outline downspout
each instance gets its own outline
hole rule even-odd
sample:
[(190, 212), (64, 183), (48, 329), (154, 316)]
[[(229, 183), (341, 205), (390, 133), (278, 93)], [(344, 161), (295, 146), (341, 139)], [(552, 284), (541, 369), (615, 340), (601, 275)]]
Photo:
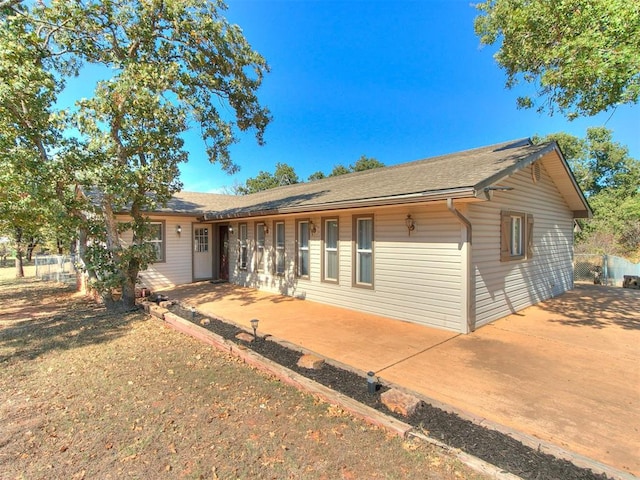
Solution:
[(453, 198), (447, 198), (447, 208), (465, 228), (465, 241), (462, 250), (462, 279), (463, 283), (462, 306), (461, 312), (465, 318), (462, 329), (462, 333), (469, 333), (475, 330), (475, 321), (473, 317), (473, 286), (475, 283), (473, 276), (472, 265), (472, 224), (463, 214), (454, 207)]

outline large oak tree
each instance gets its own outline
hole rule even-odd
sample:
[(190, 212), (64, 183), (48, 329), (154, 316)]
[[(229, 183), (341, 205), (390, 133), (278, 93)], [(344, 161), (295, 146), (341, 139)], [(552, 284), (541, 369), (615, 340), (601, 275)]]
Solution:
[(506, 71), (508, 89), (523, 82), (535, 85), (536, 95), (518, 97), (519, 106), (527, 108), (535, 107), (540, 111), (559, 112), (572, 119), (578, 116), (592, 116), (621, 104), (636, 104), (640, 97), (640, 2), (625, 0), (487, 0), (475, 6), (482, 13), (475, 19), (475, 31), (484, 45), (496, 45), (500, 48), (495, 55), (496, 62)]
[[(55, 116), (53, 101), (68, 76), (78, 74), (85, 65), (99, 66), (106, 73), (90, 98), (79, 99), (66, 118), (71, 118), (75, 128), (39, 147), (36, 141), (33, 150), (43, 156), (32, 160), (38, 165), (67, 157), (82, 161), (65, 187), (65, 192), (89, 191), (91, 201), (83, 206), (65, 204), (72, 215), (82, 221), (82, 235), (87, 247), (81, 251), (90, 278), (109, 308), (129, 308), (134, 305), (137, 274), (154, 260), (154, 249), (146, 242), (150, 234), (147, 212), (166, 202), (180, 187), (179, 164), (188, 160), (182, 135), (193, 127), (201, 133), (209, 160), (232, 172), (238, 168), (230, 157), (230, 146), (238, 140), (238, 131), (254, 130), (258, 143), (263, 143), (263, 133), (270, 119), (269, 111), (258, 102), (257, 93), (268, 67), (266, 61), (250, 47), (239, 27), (228, 22), (222, 14), (226, 7), (223, 3), (204, 0), (65, 0), (40, 3), (5, 2), (1, 6), (2, 29), (21, 25), (15, 37), (18, 45), (33, 45), (38, 55), (25, 61), (9, 56), (1, 57), (8, 67), (43, 73), (45, 81), (34, 80), (34, 90), (53, 96), (47, 102), (27, 112), (29, 119)], [(10, 122), (18, 131), (18, 138), (25, 137), (32, 127), (17, 121), (22, 112), (11, 112)], [(72, 154), (62, 157), (64, 140), (76, 136)], [(46, 137), (47, 125), (46, 121), (33, 127), (37, 136)], [(116, 302), (110, 294), (115, 288), (122, 291), (122, 298)], [(131, 231), (132, 242), (123, 244), (122, 232)], [(116, 214), (127, 211), (128, 221), (123, 221)]]

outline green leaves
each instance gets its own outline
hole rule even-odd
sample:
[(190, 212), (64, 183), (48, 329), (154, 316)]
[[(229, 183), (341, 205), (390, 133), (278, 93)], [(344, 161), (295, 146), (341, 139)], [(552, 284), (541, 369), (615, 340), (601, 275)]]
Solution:
[[(237, 186), (235, 190), (237, 194), (244, 195), (274, 188), (285, 185), (298, 183), (301, 181), (292, 167), (284, 163), (277, 163), (275, 171), (273, 175), (265, 171), (260, 171), (256, 177), (247, 179), (244, 186)], [(328, 176), (331, 177), (375, 168), (384, 167), (384, 164), (374, 158), (370, 158), (362, 155), (355, 163), (347, 167), (339, 164), (334, 167)], [(308, 181), (320, 180), (327, 177), (323, 172), (319, 171), (313, 173), (308, 177)]]
[(617, 254), (634, 259), (640, 258), (640, 178), (640, 161), (629, 156), (627, 148), (613, 140), (612, 132), (604, 127), (588, 128), (586, 138), (581, 139), (565, 133), (558, 133), (533, 141), (540, 143), (553, 140), (557, 141), (574, 174), (579, 185), (587, 197), (595, 216), (590, 220), (582, 224), (582, 232), (579, 236), (580, 243), (589, 243), (594, 250), (603, 253)]
[(526, 96), (518, 98), (518, 107), (533, 108), (553, 114), (557, 111), (571, 119), (577, 116), (591, 116), (621, 104), (636, 104), (640, 97), (640, 3), (626, 0), (557, 0), (552, 2), (545, 0), (488, 0), (475, 7), (482, 13), (475, 20), (475, 31), (484, 45), (499, 44), (500, 49), (495, 56), (497, 62), (507, 73), (506, 87), (512, 88), (523, 82), (533, 84), (537, 90), (535, 99)]
[[(257, 91), (268, 68), (265, 60), (250, 48), (239, 27), (229, 24), (221, 13), (225, 4), (206, 0), (87, 0), (56, 0), (25, 5), (19, 2), (4, 3), (0, 12), (0, 75), (8, 80), (0, 86), (0, 136), (2, 165), (18, 166), (39, 181), (40, 189), (32, 195), (43, 205), (52, 205), (54, 201), (65, 207), (72, 218), (81, 222), (92, 243), (85, 258), (93, 279), (108, 293), (117, 286), (122, 289), (125, 302), (132, 302), (138, 272), (153, 259), (145, 241), (148, 236), (146, 213), (166, 203), (181, 186), (178, 167), (189, 158), (181, 135), (194, 126), (201, 132), (209, 159), (232, 173), (237, 167), (230, 157), (229, 147), (238, 140), (238, 131), (253, 130), (260, 145), (270, 117), (269, 110), (259, 104)], [(67, 77), (78, 74), (83, 65), (98, 66), (111, 74), (96, 86), (93, 97), (77, 100), (72, 115), (56, 112), (56, 99)], [(125, 210), (133, 217), (129, 225), (133, 240), (130, 245), (122, 245), (116, 214)], [(99, 193), (98, 205), (81, 204), (78, 188)], [(13, 174), (4, 182), (13, 186), (19, 185), (19, 178)], [(18, 207), (21, 203), (18, 191), (9, 204)], [(101, 218), (103, 228), (95, 228), (94, 218)]]
[(256, 177), (247, 179), (244, 186), (238, 186), (236, 189), (237, 193), (241, 195), (245, 195), (274, 188), (285, 185), (295, 184), (301, 182), (294, 170), (294, 168), (285, 163), (277, 163), (275, 171), (273, 175), (265, 171), (260, 171)]

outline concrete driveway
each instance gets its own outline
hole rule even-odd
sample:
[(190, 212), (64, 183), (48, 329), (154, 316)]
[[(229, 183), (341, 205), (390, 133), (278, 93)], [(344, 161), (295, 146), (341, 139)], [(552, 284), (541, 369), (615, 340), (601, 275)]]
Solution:
[(385, 318), (229, 285), (202, 283), (177, 288), (169, 292), (170, 297), (198, 307), (202, 311), (249, 328), (250, 318), (260, 318), (259, 333), (272, 335), (363, 372), (373, 370), (382, 379), (418, 393), (475, 421), (503, 426), (506, 431), (513, 430), (625, 472), (640, 476), (640, 291), (588, 285), (577, 286), (572, 292), (496, 321), (466, 336)]

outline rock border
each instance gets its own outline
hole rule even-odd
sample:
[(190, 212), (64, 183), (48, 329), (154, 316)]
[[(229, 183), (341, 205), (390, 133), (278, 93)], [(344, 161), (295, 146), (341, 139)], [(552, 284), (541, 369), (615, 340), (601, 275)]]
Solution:
[[(230, 341), (215, 333), (150, 302), (142, 302), (145, 311), (154, 317), (164, 321), (175, 329), (231, 354), (260, 370), (273, 375), (286, 383), (306, 392), (316, 395), (330, 403), (339, 405), (345, 410), (369, 423), (380, 427), (403, 438), (416, 437), (443, 449), (474, 470), (500, 480), (522, 480), (520, 477), (457, 448), (452, 447), (415, 429), (415, 427), (385, 413), (361, 403), (291, 370), (243, 346)], [(380, 378), (381, 382), (387, 387), (418, 398), (428, 404), (447, 412), (455, 414), (463, 419), (511, 437), (528, 447), (570, 462), (580, 468), (588, 469), (597, 474), (603, 474), (614, 480), (639, 480), (634, 475), (614, 468), (590, 458), (564, 449), (558, 446), (453, 407)], [(365, 373), (346, 365), (324, 357), (316, 353), (287, 341), (270, 335), (266, 335), (269, 339), (287, 348), (322, 358), (329, 364), (358, 374), (366, 378)], [(246, 330), (243, 326), (226, 319), (219, 319), (240, 329)]]
[(232, 355), (259, 370), (274, 376), (285, 383), (307, 393), (312, 394), (331, 404), (337, 405), (344, 410), (370, 424), (384, 429), (389, 432), (402, 438), (412, 437), (420, 439), (439, 448), (455, 457), (462, 463), (478, 472), (492, 477), (498, 480), (522, 480), (521, 478), (503, 470), (483, 460), (456, 449), (414, 430), (414, 427), (371, 407), (358, 402), (349, 397), (305, 377), (278, 364), (247, 348), (230, 341), (165, 309), (163, 317), (158, 317), (158, 309), (151, 309), (150, 313), (152, 317), (161, 320), (176, 331), (185, 334)]

